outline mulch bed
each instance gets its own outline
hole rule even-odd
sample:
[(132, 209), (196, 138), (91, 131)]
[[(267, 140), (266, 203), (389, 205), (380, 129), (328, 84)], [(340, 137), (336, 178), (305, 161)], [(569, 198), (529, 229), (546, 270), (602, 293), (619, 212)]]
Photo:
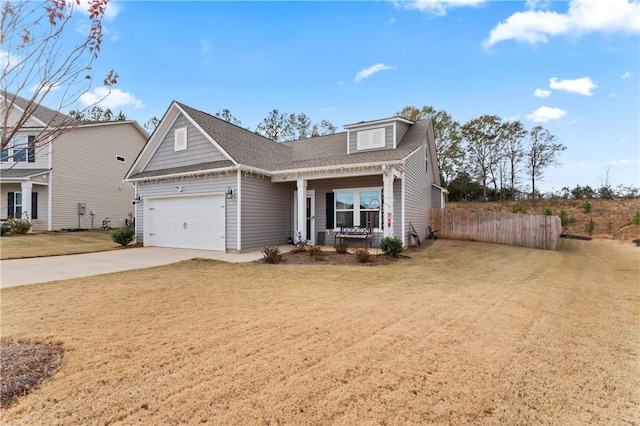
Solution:
[(29, 343), (13, 342), (9, 343), (1, 342), (0, 347), (0, 375), (1, 379), (0, 386), (0, 403), (2, 409), (7, 409), (20, 397), (25, 395), (34, 389), (43, 381), (54, 374), (60, 366), (65, 351), (61, 346), (37, 343)]

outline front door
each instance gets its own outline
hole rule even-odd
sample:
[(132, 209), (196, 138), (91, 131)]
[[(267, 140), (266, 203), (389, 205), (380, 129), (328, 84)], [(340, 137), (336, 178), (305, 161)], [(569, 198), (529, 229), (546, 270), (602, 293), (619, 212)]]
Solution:
[[(305, 210), (306, 208), (305, 217), (305, 227), (307, 238), (306, 237), (307, 242), (311, 244), (315, 244), (315, 190), (310, 190), (306, 192)], [(294, 232), (299, 229), (302, 229), (298, 225), (297, 221), (298, 221), (297, 209), (298, 203), (294, 201)], [(297, 200), (297, 190), (294, 194), (294, 199)]]

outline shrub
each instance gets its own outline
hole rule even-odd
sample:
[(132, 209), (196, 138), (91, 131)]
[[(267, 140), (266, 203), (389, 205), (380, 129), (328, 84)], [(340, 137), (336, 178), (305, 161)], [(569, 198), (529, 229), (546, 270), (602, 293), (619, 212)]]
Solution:
[(366, 263), (370, 261), (371, 255), (367, 248), (365, 247), (359, 247), (353, 249), (353, 252), (356, 256), (357, 262), (360, 263)]
[(593, 230), (595, 229), (595, 223), (591, 217), (588, 223), (587, 223), (585, 227), (585, 231), (590, 235), (592, 235)]
[(527, 213), (526, 208), (522, 205), (517, 205), (512, 208), (512, 213), (518, 213), (525, 214)]
[(314, 245), (309, 247), (308, 251), (310, 256), (313, 257), (315, 261), (321, 260), (323, 255), (322, 248), (320, 245)]
[(343, 241), (336, 245), (336, 252), (339, 254), (346, 254), (348, 251), (348, 247), (349, 249), (348, 243), (344, 241)]
[(6, 223), (9, 225), (9, 232), (17, 234), (27, 234), (31, 229), (32, 224), (30, 220), (26, 219), (15, 219), (11, 218), (13, 219), (8, 219)]
[(631, 219), (632, 223), (635, 224), (640, 224), (640, 209), (638, 209), (634, 214)]
[(3, 235), (10, 232), (11, 228), (11, 227), (8, 223), (4, 222), (0, 224), (0, 235)]
[(553, 212), (550, 206), (548, 204), (544, 209), (542, 214), (545, 215), (549, 216), (553, 215)]
[(296, 244), (295, 243), (295, 247), (294, 252), (298, 253), (303, 252), (307, 250), (308, 244), (306, 240), (302, 240)]
[(569, 214), (563, 209), (561, 209), (558, 216), (560, 217), (561, 223), (563, 226), (571, 223), (575, 222), (575, 218), (573, 216), (569, 216)]
[(587, 201), (583, 203), (582, 208), (584, 213), (587, 214), (591, 212), (591, 210), (592, 206), (590, 202)]
[(262, 250), (263, 257), (266, 263), (273, 264), (279, 264), (282, 260), (282, 255), (279, 248), (276, 246), (265, 246)]
[(381, 240), (380, 248), (385, 256), (397, 258), (402, 251), (403, 251), (402, 242), (399, 238), (395, 237), (386, 237)]
[(135, 229), (130, 227), (120, 228), (112, 231), (111, 236), (112, 240), (117, 243), (124, 247), (130, 244), (133, 240), (135, 236)]

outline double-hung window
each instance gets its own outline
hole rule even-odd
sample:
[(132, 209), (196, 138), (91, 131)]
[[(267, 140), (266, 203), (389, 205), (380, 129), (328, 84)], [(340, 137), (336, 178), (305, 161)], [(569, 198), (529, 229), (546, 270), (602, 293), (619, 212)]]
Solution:
[(380, 229), (381, 190), (377, 188), (365, 188), (361, 189), (355, 189), (335, 190), (335, 225), (337, 228), (359, 226), (374, 229)]
[(0, 162), (16, 163), (19, 162), (35, 162), (35, 150), (33, 143), (35, 137), (33, 136), (20, 135), (14, 137), (0, 154)]

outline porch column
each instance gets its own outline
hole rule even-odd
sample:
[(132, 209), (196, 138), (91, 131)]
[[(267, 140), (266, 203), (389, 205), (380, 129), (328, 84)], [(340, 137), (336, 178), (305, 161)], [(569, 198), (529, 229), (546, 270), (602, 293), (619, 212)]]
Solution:
[(383, 214), (384, 226), (383, 237), (393, 237), (394, 235), (393, 231), (394, 209), (394, 195), (393, 190), (394, 174), (392, 168), (383, 166), (383, 185), (384, 195)]
[(22, 217), (31, 220), (32, 216), (31, 207), (32, 209), (32, 187), (33, 183), (30, 181), (21, 181), (22, 205)]
[(303, 241), (307, 240), (309, 236), (306, 235), (306, 193), (307, 181), (304, 179), (297, 179), (297, 193), (298, 197), (297, 202), (297, 231), (299, 231), (301, 236), (301, 240)]

